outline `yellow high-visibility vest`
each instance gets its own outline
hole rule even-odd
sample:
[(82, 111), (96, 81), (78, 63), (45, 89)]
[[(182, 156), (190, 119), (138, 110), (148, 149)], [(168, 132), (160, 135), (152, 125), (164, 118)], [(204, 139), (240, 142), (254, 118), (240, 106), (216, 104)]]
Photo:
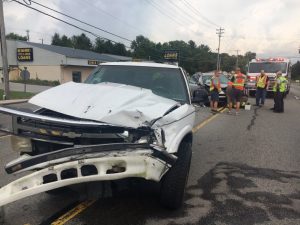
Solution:
[(261, 88), (265, 88), (267, 80), (267, 76), (265, 75), (263, 76), (259, 76), (257, 80), (257, 87)]

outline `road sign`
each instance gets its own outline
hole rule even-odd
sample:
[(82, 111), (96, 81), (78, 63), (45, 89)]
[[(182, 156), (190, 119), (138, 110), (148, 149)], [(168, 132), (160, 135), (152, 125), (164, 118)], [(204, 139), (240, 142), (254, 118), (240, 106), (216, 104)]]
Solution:
[(20, 76), (23, 80), (27, 80), (30, 79), (30, 72), (29, 71), (25, 69), (26, 70), (22, 70), (20, 74)]
[(24, 92), (26, 92), (26, 81), (30, 79), (30, 73), (27, 69), (27, 67), (25, 67), (24, 70), (21, 71), (20, 75), (24, 82)]
[(96, 60), (88, 60), (88, 65), (97, 65), (95, 66), (99, 65), (100, 61)]
[(179, 51), (177, 50), (164, 50), (163, 55), (164, 59), (168, 61), (179, 61)]
[(33, 48), (17, 48), (17, 60), (21, 62), (32, 62), (33, 60)]

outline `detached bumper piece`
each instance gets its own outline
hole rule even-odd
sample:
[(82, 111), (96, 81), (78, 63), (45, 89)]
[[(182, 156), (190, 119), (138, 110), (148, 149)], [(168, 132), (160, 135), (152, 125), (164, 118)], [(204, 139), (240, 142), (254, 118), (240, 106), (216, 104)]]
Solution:
[[(76, 149), (70, 157), (71, 149), (67, 149), (34, 157), (29, 157), (6, 168), (8, 169), (20, 165), (39, 168), (44, 166), (44, 168), (21, 178), (7, 185), (0, 189), (0, 206), (2, 206), (20, 199), (64, 186), (86, 182), (109, 180), (114, 180), (131, 177), (138, 177), (150, 180), (159, 181), (163, 175), (167, 172), (171, 165), (176, 161), (176, 157), (168, 153), (144, 144), (137, 145), (129, 144), (126, 151), (125, 145), (123, 150), (112, 150), (114, 145), (96, 146), (106, 148), (98, 152), (88, 153), (83, 152), (90, 150), (88, 148), (96, 150), (95, 146), (88, 146)], [(102, 156), (98, 155), (101, 151)], [(81, 156), (79, 153), (85, 154)], [(45, 160), (50, 159), (50, 161)]]
[(132, 152), (140, 150), (151, 150), (151, 156), (165, 162), (165, 163), (169, 165), (173, 165), (176, 161), (176, 157), (170, 154), (163, 149), (158, 148), (160, 147), (150, 145), (145, 143), (144, 144), (122, 143), (114, 143), (112, 144), (90, 145), (77, 147), (67, 148), (43, 154), (35, 156), (26, 156), (13, 161), (6, 165), (5, 169), (8, 174), (30, 170), (36, 169), (40, 169), (61, 163), (76, 160), (92, 158), (103, 157), (107, 155), (112, 154), (126, 155)]

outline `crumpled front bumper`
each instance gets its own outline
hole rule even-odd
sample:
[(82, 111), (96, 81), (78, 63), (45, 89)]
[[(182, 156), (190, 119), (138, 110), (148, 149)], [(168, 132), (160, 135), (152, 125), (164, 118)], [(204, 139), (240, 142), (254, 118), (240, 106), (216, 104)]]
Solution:
[[(150, 180), (159, 181), (176, 160), (176, 156), (170, 154), (156, 146), (151, 146), (147, 144), (132, 144), (125, 144), (123, 149), (115, 150), (115, 144), (108, 145), (96, 145), (100, 150), (98, 152), (92, 151), (87, 151), (96, 146), (87, 146), (74, 150), (72, 155), (72, 149), (62, 150), (33, 157), (26, 157), (18, 161), (12, 163), (7, 167), (15, 166), (19, 172), (34, 169), (37, 171), (23, 177), (5, 186), (0, 189), (0, 206), (2, 206), (20, 199), (64, 186), (86, 182), (123, 179), (121, 178), (138, 177)], [(22, 169), (22, 165), (27, 167)], [(106, 150), (101, 149), (104, 146)]]

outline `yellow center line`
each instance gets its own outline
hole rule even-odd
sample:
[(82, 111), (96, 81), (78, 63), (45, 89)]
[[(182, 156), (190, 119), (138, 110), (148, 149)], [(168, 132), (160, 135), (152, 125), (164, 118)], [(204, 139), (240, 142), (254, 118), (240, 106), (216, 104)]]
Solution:
[(63, 225), (69, 221), (77, 215), (84, 211), (85, 210), (94, 203), (95, 203), (96, 200), (88, 200), (90, 201), (85, 201), (79, 204), (75, 207), (58, 218), (58, 219), (51, 223), (51, 225)]
[[(220, 114), (216, 114), (212, 116), (202, 122), (194, 127), (192, 130), (193, 133), (195, 133), (200, 129), (210, 122), (218, 116)], [(221, 108), (217, 110), (219, 111), (218, 112), (222, 113), (228, 108)]]

